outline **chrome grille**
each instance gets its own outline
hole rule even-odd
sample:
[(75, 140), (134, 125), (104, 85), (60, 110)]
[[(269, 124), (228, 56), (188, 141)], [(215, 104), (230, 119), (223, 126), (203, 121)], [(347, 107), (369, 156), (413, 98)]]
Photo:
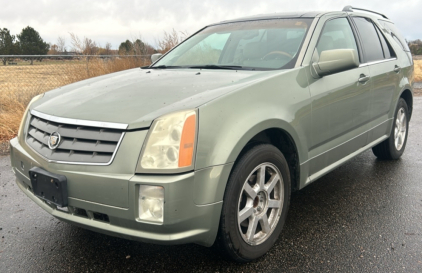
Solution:
[[(26, 142), (31, 148), (49, 161), (61, 163), (107, 165), (111, 163), (122, 139), (124, 135), (124, 131), (120, 129), (105, 128), (80, 125), (83, 121), (75, 121), (78, 125), (59, 122), (67, 119), (62, 119), (54, 117), (47, 119), (45, 114), (40, 117), (31, 112), (29, 124), (27, 131)], [(61, 141), (57, 148), (53, 150), (49, 148), (48, 143), (50, 136), (54, 132), (61, 134)], [(86, 123), (94, 124), (94, 122), (87, 121)]]

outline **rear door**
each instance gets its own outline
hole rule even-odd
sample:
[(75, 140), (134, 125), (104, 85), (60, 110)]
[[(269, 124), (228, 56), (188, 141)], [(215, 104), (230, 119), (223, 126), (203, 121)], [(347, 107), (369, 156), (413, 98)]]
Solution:
[(390, 127), (388, 121), (391, 116), (390, 110), (396, 101), (394, 95), (399, 87), (399, 83), (401, 76), (401, 68), (394, 51), (392, 47), (378, 27), (369, 18), (361, 17), (352, 17), (358, 31), (362, 45), (364, 61), (363, 66), (368, 66), (371, 76), (371, 104), (370, 106), (371, 130), (368, 135), (368, 142), (370, 143), (377, 140), (382, 137), (389, 134)]
[[(310, 180), (319, 177), (318, 172), (323, 173), (323, 169), (349, 155), (367, 144), (367, 138), (368, 124), (370, 120), (370, 108), (371, 90), (369, 67), (363, 66), (318, 78), (310, 78), (310, 89), (312, 100), (312, 146), (309, 151), (310, 161)], [(326, 20), (313, 55), (317, 57), (324, 51), (338, 49), (355, 49), (362, 58), (355, 34), (348, 17), (338, 17)]]

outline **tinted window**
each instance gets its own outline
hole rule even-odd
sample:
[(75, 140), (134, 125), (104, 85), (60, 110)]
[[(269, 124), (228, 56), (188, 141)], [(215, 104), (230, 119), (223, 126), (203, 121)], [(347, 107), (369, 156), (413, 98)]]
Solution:
[(406, 51), (410, 51), (406, 41), (397, 28), (392, 22), (388, 22), (383, 20), (379, 20), (379, 21), (381, 24), (382, 25), (392, 33), (393, 37), (402, 48)]
[(383, 35), (380, 30), (376, 27), (377, 32), (379, 36), (382, 46), (384, 54), (385, 59), (395, 58), (396, 57), (395, 54), (390, 45)]
[(357, 47), (355, 38), (352, 31), (350, 24), (346, 18), (338, 18), (326, 22), (326, 23), (320, 37), (318, 43), (317, 48), (319, 55), (323, 51), (337, 49), (355, 49), (357, 52)]
[(359, 32), (362, 41), (364, 54), (365, 62), (369, 62), (376, 61), (384, 59), (383, 51), (382, 48), (379, 37), (373, 24), (369, 19), (360, 17), (353, 17), (354, 22), (355, 22)]
[(404, 49), (405, 49), (404, 46), (396, 35), (392, 34), (391, 34), (393, 38), (397, 43), (399, 45)]

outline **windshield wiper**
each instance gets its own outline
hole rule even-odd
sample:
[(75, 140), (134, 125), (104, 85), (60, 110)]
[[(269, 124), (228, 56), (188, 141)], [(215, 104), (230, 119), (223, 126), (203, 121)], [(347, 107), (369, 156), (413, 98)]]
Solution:
[(241, 66), (221, 65), (206, 65), (188, 66), (172, 66), (161, 65), (157, 66), (153, 66), (148, 68), (151, 69), (168, 69), (179, 68), (198, 69), (221, 69), (236, 70), (244, 68)]
[(172, 66), (160, 65), (158, 66), (153, 66), (148, 68), (153, 69), (165, 69), (180, 68), (185, 68), (181, 66)]
[(224, 65), (200, 65), (196, 66), (190, 66), (187, 68), (198, 69), (223, 69), (236, 70), (241, 69), (244, 67), (240, 66)]

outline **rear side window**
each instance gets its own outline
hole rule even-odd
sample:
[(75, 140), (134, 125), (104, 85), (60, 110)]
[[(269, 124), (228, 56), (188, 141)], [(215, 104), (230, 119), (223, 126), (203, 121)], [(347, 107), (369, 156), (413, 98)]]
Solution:
[(379, 29), (376, 27), (377, 32), (379, 36), (384, 54), (384, 58), (386, 59), (395, 58), (396, 56), (394, 51)]
[(379, 20), (380, 24), (385, 27), (385, 28), (391, 32), (391, 34), (396, 42), (402, 47), (404, 51), (406, 51), (410, 52), (410, 50), (406, 41), (397, 28), (392, 22), (388, 22), (383, 20)]
[(325, 23), (324, 27), (318, 42), (317, 50), (320, 55), (322, 51), (337, 49), (353, 49), (357, 51), (357, 44), (350, 25), (346, 18), (336, 18), (338, 19), (333, 19)]
[(383, 50), (381, 43), (374, 25), (369, 19), (361, 17), (352, 17), (358, 29), (361, 39), (363, 45), (363, 49), (365, 62), (371, 62), (385, 59), (384, 58)]

